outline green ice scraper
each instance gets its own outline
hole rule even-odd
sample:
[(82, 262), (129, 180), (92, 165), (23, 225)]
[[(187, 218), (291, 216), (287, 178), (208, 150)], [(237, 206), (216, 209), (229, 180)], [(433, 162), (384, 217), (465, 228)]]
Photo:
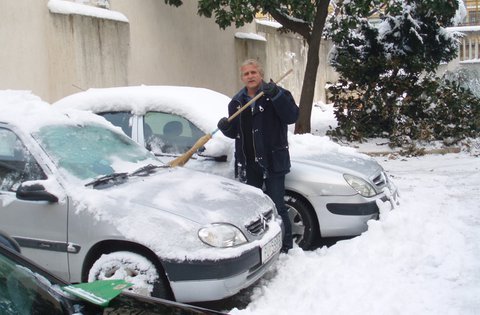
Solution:
[(134, 284), (124, 281), (126, 280), (116, 279), (118, 280), (100, 280), (92, 282), (65, 286), (63, 290), (68, 292), (80, 298), (88, 301), (97, 305), (103, 306), (103, 307), (107, 306), (110, 301), (122, 292), (126, 288), (130, 287)]

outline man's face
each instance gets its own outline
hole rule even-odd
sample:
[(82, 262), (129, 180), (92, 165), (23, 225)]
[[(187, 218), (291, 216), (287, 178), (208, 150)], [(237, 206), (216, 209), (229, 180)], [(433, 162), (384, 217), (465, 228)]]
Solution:
[(261, 75), (258, 69), (255, 65), (246, 65), (242, 67), (241, 68), (241, 79), (243, 83), (244, 83), (248, 90), (258, 90), (262, 82), (263, 77)]

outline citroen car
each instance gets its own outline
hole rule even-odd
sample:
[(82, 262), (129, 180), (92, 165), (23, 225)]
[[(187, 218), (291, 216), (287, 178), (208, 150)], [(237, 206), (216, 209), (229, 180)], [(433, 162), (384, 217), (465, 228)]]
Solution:
[(0, 91), (0, 229), (11, 235), (20, 246), (22, 254), (67, 282), (76, 283), (108, 279), (124, 279), (134, 284), (132, 291), (140, 294), (186, 302), (219, 300), (233, 295), (257, 281), (278, 258), (282, 239), (282, 225), (273, 202), (260, 190), (227, 178), (179, 167), (170, 167), (103, 118), (85, 111), (54, 108), (29, 92)]

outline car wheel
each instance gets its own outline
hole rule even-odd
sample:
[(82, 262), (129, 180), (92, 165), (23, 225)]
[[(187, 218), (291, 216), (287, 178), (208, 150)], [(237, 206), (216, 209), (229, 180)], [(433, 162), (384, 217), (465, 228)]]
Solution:
[(302, 200), (296, 197), (286, 194), (285, 197), (285, 203), (288, 209), (288, 213), (292, 226), (292, 235), (295, 242), (300, 247), (305, 250), (307, 250), (311, 248), (318, 235), (318, 224), (315, 217), (312, 212), (313, 210)]
[(159, 273), (158, 268), (148, 259), (143, 256), (136, 253), (124, 251), (119, 251), (102, 255), (91, 267), (88, 276), (88, 282), (99, 280), (104, 280), (121, 279), (134, 284), (127, 290), (141, 295), (158, 297), (168, 299), (172, 298), (169, 288), (168, 281), (164, 275)]

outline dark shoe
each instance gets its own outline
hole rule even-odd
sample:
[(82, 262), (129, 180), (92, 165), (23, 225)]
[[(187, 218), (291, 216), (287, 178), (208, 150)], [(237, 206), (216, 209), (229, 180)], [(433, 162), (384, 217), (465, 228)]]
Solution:
[(283, 253), (287, 254), (288, 252), (292, 247), (289, 247), (283, 246), (280, 251), (282, 253)]

